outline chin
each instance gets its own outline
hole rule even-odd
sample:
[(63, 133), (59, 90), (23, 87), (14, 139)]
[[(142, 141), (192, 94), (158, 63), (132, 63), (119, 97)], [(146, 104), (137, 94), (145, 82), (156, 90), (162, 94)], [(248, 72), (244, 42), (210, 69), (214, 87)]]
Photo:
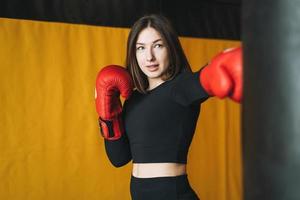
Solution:
[(147, 74), (147, 77), (152, 79), (159, 78), (163, 75), (160, 73), (158, 74)]

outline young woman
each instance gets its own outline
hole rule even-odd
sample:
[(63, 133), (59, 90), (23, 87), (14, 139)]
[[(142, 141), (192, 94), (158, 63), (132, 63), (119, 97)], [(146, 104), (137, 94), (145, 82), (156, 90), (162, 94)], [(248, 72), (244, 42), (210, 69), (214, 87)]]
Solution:
[[(214, 95), (222, 97), (228, 96), (239, 102), (241, 98), (241, 49), (236, 49), (221, 53), (205, 67), (200, 71), (193, 73), (190, 67), (177, 36), (170, 23), (165, 17), (158, 15), (150, 15), (141, 18), (134, 24), (128, 37), (126, 69), (118, 66), (109, 66), (104, 68), (99, 72), (96, 83), (96, 104), (102, 135), (104, 136), (107, 155), (114, 166), (119, 167), (133, 160), (133, 165), (130, 189), (133, 200), (158, 200), (162, 199), (174, 200), (179, 199), (193, 200), (199, 198), (190, 186), (186, 172), (187, 155), (193, 136), (200, 110), (200, 105), (210, 96)], [(127, 99), (122, 108), (119, 98), (120, 94)]]

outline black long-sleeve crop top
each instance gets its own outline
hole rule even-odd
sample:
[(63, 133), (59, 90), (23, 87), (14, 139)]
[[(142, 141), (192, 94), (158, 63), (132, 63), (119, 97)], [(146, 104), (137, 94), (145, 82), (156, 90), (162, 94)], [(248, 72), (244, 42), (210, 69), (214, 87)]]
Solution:
[(129, 100), (125, 101), (123, 109), (123, 117), (125, 125), (125, 134), (119, 140), (113, 141), (105, 140), (105, 145), (107, 154), (113, 165), (118, 167), (126, 164), (132, 159), (134, 163), (160, 163), (165, 162), (182, 163), (186, 163), (187, 159), (188, 150), (193, 137), (200, 110), (200, 104), (209, 97), (199, 82), (199, 72), (194, 73), (190, 72), (182, 72), (173, 79), (165, 82), (145, 94), (134, 91)]

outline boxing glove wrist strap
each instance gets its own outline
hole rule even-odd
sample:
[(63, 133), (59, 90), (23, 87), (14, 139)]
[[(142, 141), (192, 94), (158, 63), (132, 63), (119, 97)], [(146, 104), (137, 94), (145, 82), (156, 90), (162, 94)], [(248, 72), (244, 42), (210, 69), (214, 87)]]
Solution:
[(105, 139), (110, 140), (116, 140), (120, 138), (123, 132), (122, 120), (120, 116), (118, 116), (114, 119), (110, 120), (105, 120), (100, 117), (98, 119), (101, 134)]

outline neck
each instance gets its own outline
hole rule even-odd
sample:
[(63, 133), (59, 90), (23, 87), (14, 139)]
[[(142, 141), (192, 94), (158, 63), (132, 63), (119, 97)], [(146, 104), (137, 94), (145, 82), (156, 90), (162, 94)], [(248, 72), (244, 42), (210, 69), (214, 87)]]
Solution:
[(158, 80), (148, 79), (149, 85), (148, 90), (151, 90), (155, 88), (166, 81), (163, 80), (161, 79)]

